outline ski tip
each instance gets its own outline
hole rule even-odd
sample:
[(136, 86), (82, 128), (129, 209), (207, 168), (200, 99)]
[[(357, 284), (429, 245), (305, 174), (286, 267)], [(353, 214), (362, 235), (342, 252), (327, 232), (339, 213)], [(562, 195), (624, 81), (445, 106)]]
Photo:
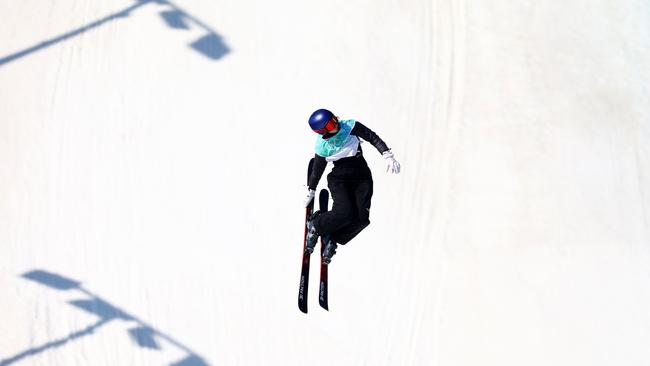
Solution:
[(308, 310), (306, 306), (307, 305), (299, 304), (299, 307), (300, 311), (306, 314), (308, 313)]
[(327, 189), (323, 188), (320, 192), (319, 195), (319, 199), (322, 200), (320, 201), (329, 199), (329, 191)]

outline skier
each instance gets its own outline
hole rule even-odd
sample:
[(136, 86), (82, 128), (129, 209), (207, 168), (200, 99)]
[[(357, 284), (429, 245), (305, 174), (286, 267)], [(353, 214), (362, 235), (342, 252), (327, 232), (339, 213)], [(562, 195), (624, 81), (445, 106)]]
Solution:
[(326, 244), (323, 254), (323, 262), (328, 265), (337, 248), (337, 244), (346, 244), (370, 224), (369, 215), (373, 186), (371, 172), (363, 156), (360, 138), (369, 142), (381, 153), (387, 164), (387, 172), (396, 174), (400, 172), (400, 165), (395, 159), (393, 154), (382, 139), (360, 122), (353, 120), (340, 120), (328, 109), (318, 109), (309, 117), (309, 124), (313, 131), (319, 135), (316, 140), (314, 164), (308, 183), (308, 192), (304, 202), (306, 208), (315, 197), (315, 190), (328, 162), (333, 162), (334, 167), (327, 177), (329, 189), (334, 200), (332, 210), (325, 212), (315, 211), (307, 220), (307, 252), (312, 253), (320, 235)]

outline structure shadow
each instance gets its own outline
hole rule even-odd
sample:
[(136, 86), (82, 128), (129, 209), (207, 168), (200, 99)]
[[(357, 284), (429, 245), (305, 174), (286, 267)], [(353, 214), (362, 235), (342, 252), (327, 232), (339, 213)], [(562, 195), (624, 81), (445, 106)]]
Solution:
[(201, 21), (170, 1), (164, 0), (137, 0), (136, 3), (122, 10), (78, 28), (31, 46), (9, 55), (4, 56), (0, 56), (0, 67), (11, 62), (30, 55), (80, 35), (84, 33), (99, 27), (111, 21), (121, 18), (125, 18), (129, 16), (138, 9), (149, 4), (159, 4), (167, 7), (169, 10), (162, 11), (160, 15), (166, 25), (172, 29), (181, 30), (188, 30), (194, 28), (200, 29), (204, 34), (197, 40), (189, 44), (191, 48), (202, 55), (212, 60), (218, 60), (230, 52), (229, 48), (225, 43), (222, 37), (213, 29)]
[(170, 366), (210, 366), (202, 357), (185, 345), (153, 327), (134, 316), (113, 305), (82, 287), (81, 283), (54, 273), (41, 270), (34, 270), (22, 275), (22, 277), (50, 288), (61, 291), (75, 291), (84, 297), (70, 302), (71, 305), (82, 311), (92, 314), (97, 317), (97, 321), (84, 328), (74, 332), (62, 338), (48, 342), (42, 345), (36, 346), (4, 359), (0, 358), (0, 366), (7, 366), (42, 353), (59, 348), (84, 337), (91, 336), (103, 326), (114, 320), (120, 320), (133, 324), (126, 332), (135, 345), (142, 348), (161, 350), (166, 347), (173, 347), (182, 351), (185, 355), (182, 359), (170, 364)]

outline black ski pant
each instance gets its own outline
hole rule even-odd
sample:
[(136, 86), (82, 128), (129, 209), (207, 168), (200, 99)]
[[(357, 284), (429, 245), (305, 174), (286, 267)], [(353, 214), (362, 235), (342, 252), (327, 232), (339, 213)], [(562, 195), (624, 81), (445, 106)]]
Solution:
[(364, 160), (364, 164), (353, 167), (340, 168), (335, 166), (332, 171), (327, 177), (328, 185), (333, 201), (333, 206), (330, 211), (321, 213), (316, 220), (315, 226), (321, 236), (330, 235), (335, 243), (346, 244), (370, 224), (369, 213), (373, 191), (373, 183), (371, 173)]

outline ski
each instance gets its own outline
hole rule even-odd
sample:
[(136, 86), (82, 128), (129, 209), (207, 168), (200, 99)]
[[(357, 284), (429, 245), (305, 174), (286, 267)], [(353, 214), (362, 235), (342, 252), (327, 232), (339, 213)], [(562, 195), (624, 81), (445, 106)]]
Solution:
[[(313, 210), (314, 205), (313, 201), (306, 207), (304, 229), (304, 240), (302, 256), (302, 266), (299, 287), (298, 305), (300, 310), (304, 313), (308, 313), (308, 303), (307, 299), (309, 282), (310, 255), (307, 251), (307, 221)], [(309, 163), (308, 168), (308, 179), (311, 174), (312, 168), (315, 160), (312, 158)]]
[[(328, 266), (323, 261), (323, 254), (326, 242), (325, 238), (321, 236), (321, 262), (320, 275), (319, 298), (319, 304), (323, 309), (328, 310)], [(329, 193), (326, 189), (321, 189), (319, 196), (319, 207), (321, 213), (328, 211), (328, 207)]]

